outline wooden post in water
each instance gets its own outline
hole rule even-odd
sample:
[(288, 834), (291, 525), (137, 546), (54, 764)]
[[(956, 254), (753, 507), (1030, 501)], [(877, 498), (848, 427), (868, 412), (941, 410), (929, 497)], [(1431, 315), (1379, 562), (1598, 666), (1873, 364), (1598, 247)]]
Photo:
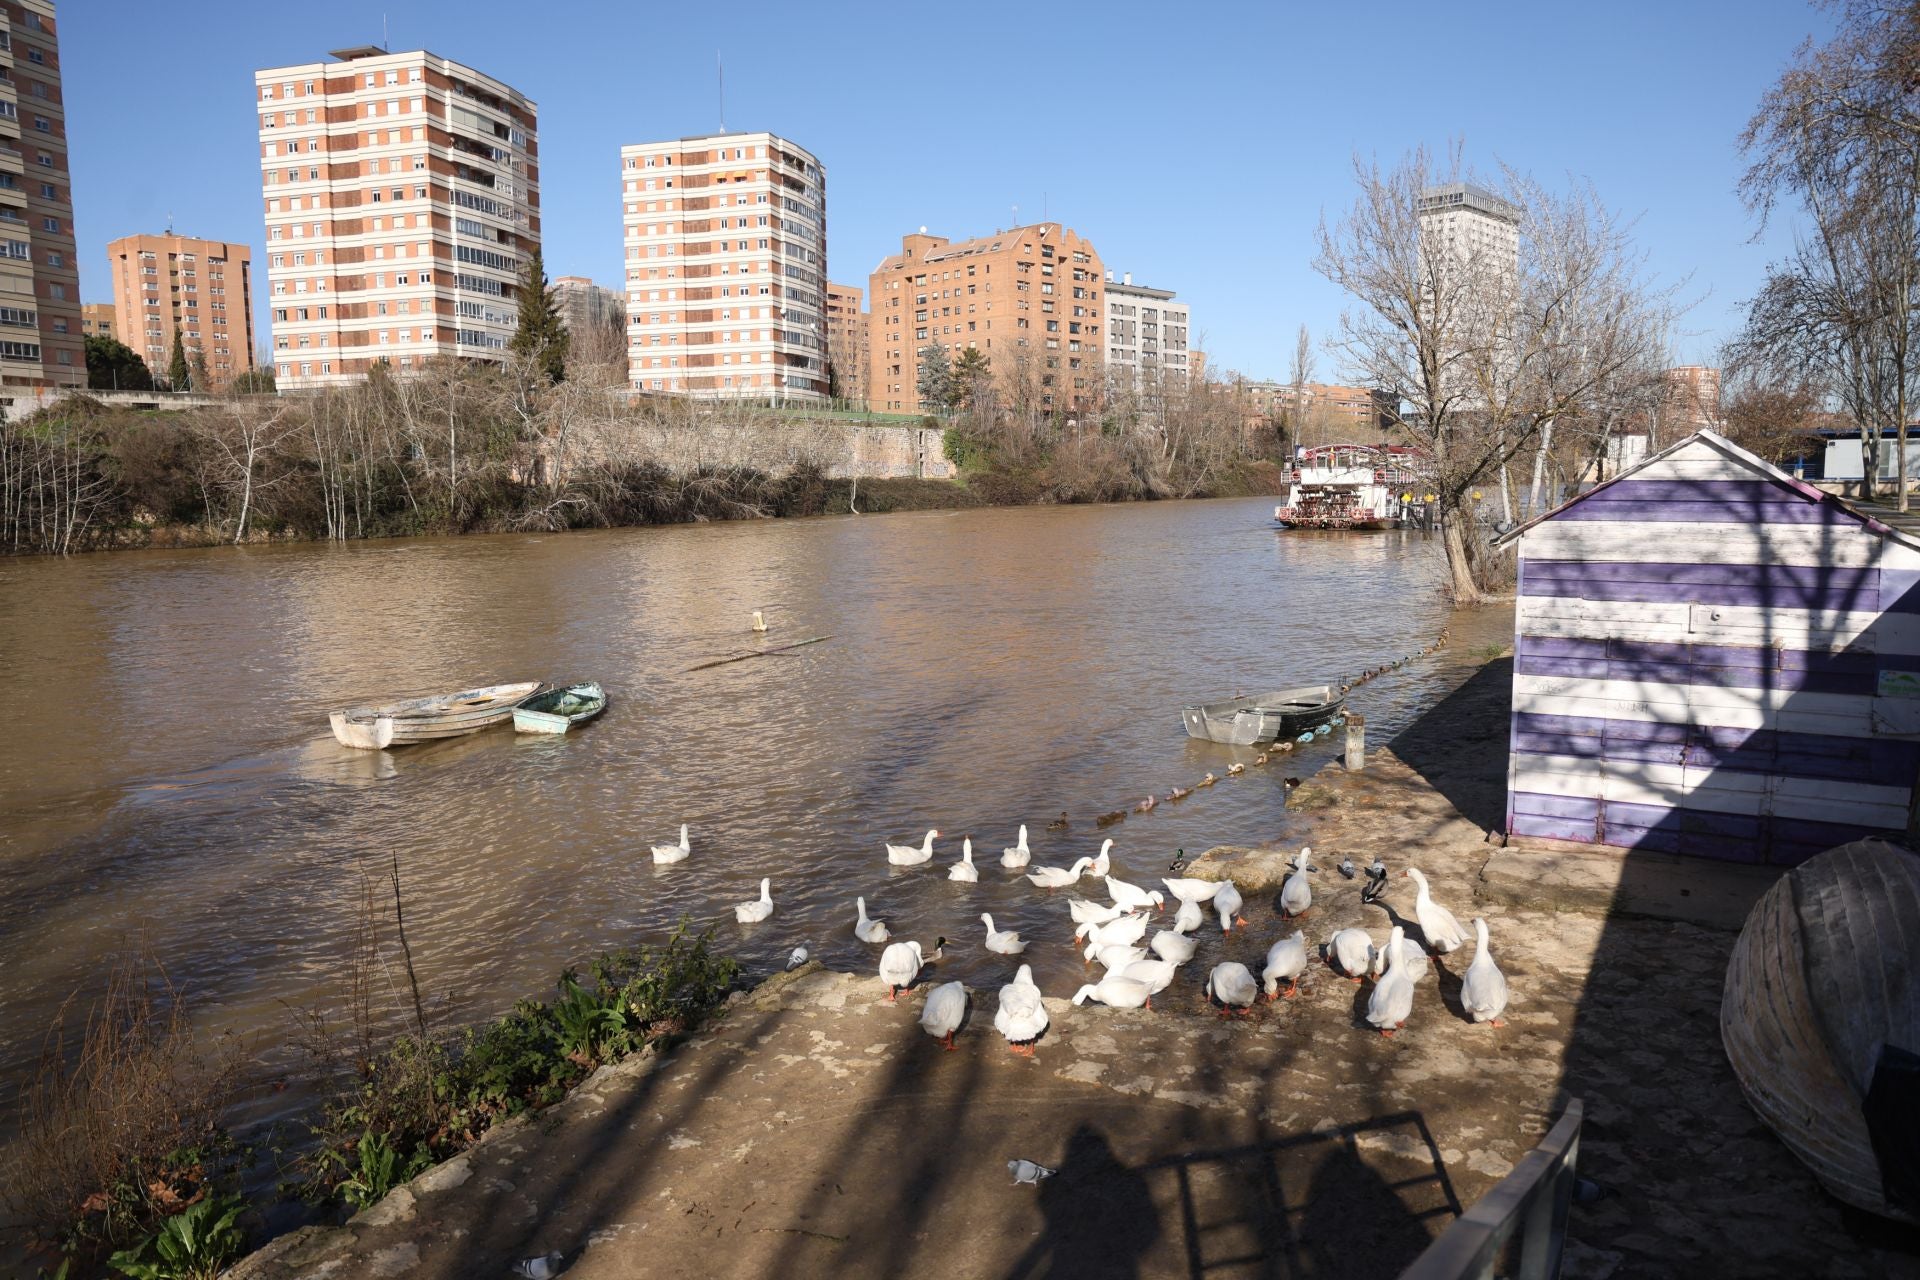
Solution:
[(1365, 757), (1365, 723), (1363, 713), (1351, 712), (1347, 715), (1344, 765), (1348, 772), (1356, 772), (1363, 769)]

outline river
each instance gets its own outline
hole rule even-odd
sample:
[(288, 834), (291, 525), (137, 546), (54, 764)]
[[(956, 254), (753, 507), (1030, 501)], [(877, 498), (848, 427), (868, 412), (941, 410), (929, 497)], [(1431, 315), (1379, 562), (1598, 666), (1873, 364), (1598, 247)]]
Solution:
[[(399, 856), (411, 946), (428, 996), (447, 1020), (476, 1020), (550, 988), (554, 973), (610, 947), (661, 937), (681, 915), (720, 924), (718, 944), (763, 973), (802, 943), (829, 966), (870, 970), (878, 956), (850, 934), (856, 894), (902, 938), (951, 939), (942, 975), (995, 987), (1011, 966), (982, 948), (981, 912), (1040, 940), (1028, 953), (1049, 993), (1072, 994), (1081, 962), (1065, 945), (1065, 904), (997, 865), (1023, 821), (1039, 863), (1064, 865), (1114, 837), (1116, 875), (1154, 886), (1175, 852), (1286, 835), (1283, 783), (1334, 754), (1321, 745), (1100, 832), (1091, 818), (1251, 756), (1184, 737), (1181, 703), (1330, 677), (1408, 654), (1444, 625), (1438, 546), (1416, 534), (1290, 535), (1270, 527), (1271, 498), (748, 522), (582, 533), (110, 554), (0, 562), (0, 920), (0, 1081), (18, 1082), (62, 999), (98, 980), (105, 958), (137, 941), (163, 961), (204, 1027), (240, 1030), (278, 1063), (297, 1008), (335, 995), (358, 928), (364, 879)], [(364, 754), (336, 746), (325, 713), (348, 701), (506, 680), (598, 678), (613, 698), (601, 720), (561, 739), (494, 731), (445, 743)], [(1353, 699), (1381, 743), (1451, 681), (1443, 654), (1364, 686)], [(942, 830), (933, 866), (890, 868), (882, 845)], [(832, 638), (791, 653), (691, 671), (714, 657), (819, 636)], [(656, 870), (647, 852), (687, 822), (692, 859)], [(777, 913), (756, 927), (731, 919), (769, 876)], [(948, 882), (963, 833), (974, 835), (979, 884)], [(773, 626), (763, 641), (748, 631), (756, 607)]]

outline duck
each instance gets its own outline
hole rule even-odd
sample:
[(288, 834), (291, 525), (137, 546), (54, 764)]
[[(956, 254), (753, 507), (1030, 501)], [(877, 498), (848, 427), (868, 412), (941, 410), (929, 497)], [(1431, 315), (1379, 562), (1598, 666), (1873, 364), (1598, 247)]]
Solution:
[(1100, 925), (1116, 919), (1127, 912), (1125, 908), (1118, 905), (1103, 905), (1078, 896), (1071, 896), (1068, 901), (1070, 914), (1075, 923), (1081, 925), (1089, 924)]
[(1084, 953), (1087, 963), (1097, 961), (1110, 972), (1121, 970), (1134, 963), (1145, 959), (1148, 953), (1144, 948), (1121, 944), (1103, 944), (1095, 942), (1088, 945)]
[[(900, 989), (910, 987), (927, 962), (921, 944), (916, 941), (891, 943), (882, 954), (878, 967), (879, 979), (889, 987), (889, 1002), (895, 1002)], [(934, 958), (938, 959), (945, 940), (943, 936), (935, 943)]]
[(1192, 878), (1163, 878), (1163, 883), (1174, 897), (1183, 902), (1205, 903), (1211, 901), (1219, 889), (1222, 882)]
[(907, 866), (924, 864), (932, 859), (932, 843), (939, 835), (938, 829), (930, 829), (924, 838), (921, 846), (903, 846), (890, 843), (886, 845), (888, 860), (892, 865)]
[(1463, 1007), (1474, 1022), (1485, 1022), (1496, 1028), (1504, 1025), (1500, 1017), (1508, 1002), (1508, 985), (1504, 975), (1490, 954), (1488, 928), (1483, 918), (1475, 918), (1474, 923), (1477, 944), (1475, 957), (1466, 970), (1460, 992)]
[(1242, 763), (1237, 762), (1228, 767), (1227, 774), (1230, 776), (1237, 776), (1244, 773), (1246, 766)]
[(1003, 849), (1001, 857), (1002, 865), (1011, 869), (1018, 869), (1026, 866), (1030, 863), (1031, 852), (1028, 846), (1027, 827), (1023, 824), (1019, 828), (1018, 841), (1015, 845)]
[(1257, 766), (1263, 766), (1268, 763), (1269, 757), (1267, 753), (1261, 753), (1256, 756), (1252, 763)]
[(1282, 742), (1276, 744), (1278, 750), (1283, 753), (1289, 753), (1293, 751), (1295, 747), (1295, 743), (1291, 740)]
[(1130, 945), (1144, 936), (1147, 926), (1147, 917), (1143, 914), (1128, 914), (1102, 924), (1083, 924), (1076, 931), (1076, 938), (1085, 937), (1089, 943), (1100, 946), (1113, 945)]
[(983, 913), (980, 917), (987, 930), (986, 949), (994, 953), (1011, 955), (1019, 954), (1025, 950), (1027, 944), (1016, 931), (1000, 931), (995, 928), (991, 915)]
[(657, 864), (670, 864), (686, 860), (690, 854), (690, 848), (687, 825), (683, 823), (680, 827), (678, 843), (669, 845), (655, 845), (651, 847), (652, 860)]
[(1107, 874), (1103, 878), (1113, 902), (1130, 910), (1161, 910), (1164, 904), (1164, 895), (1157, 891), (1148, 891)]
[(738, 904), (735, 908), (736, 920), (740, 923), (753, 923), (767, 920), (773, 913), (774, 907), (770, 894), (770, 879), (763, 878), (760, 883), (760, 896), (758, 900)]
[(1289, 999), (1297, 994), (1299, 977), (1307, 968), (1308, 956), (1303, 931), (1296, 930), (1293, 934), (1274, 943), (1268, 951), (1262, 977), (1266, 998), (1270, 1001), (1276, 999), (1278, 981), (1285, 979), (1289, 985), (1284, 994)]
[(1111, 870), (1111, 851), (1115, 842), (1109, 838), (1104, 840), (1100, 850), (1093, 860), (1088, 870), (1088, 874), (1095, 877), (1104, 878), (1108, 876)]
[(1049, 830), (1064, 830), (1069, 828), (1070, 824), (1067, 813), (1063, 810), (1059, 817), (1046, 825)]
[(1128, 815), (1128, 811), (1124, 807), (1096, 816), (1096, 827), (1106, 827), (1125, 820)]
[(1162, 958), (1136, 960), (1118, 972), (1121, 977), (1141, 982), (1147, 985), (1150, 995), (1158, 995), (1171, 983), (1177, 972), (1178, 962)]
[(1246, 965), (1236, 961), (1218, 963), (1210, 973), (1205, 986), (1205, 993), (1222, 1006), (1222, 1015), (1248, 1012), (1259, 994), (1259, 988)]
[(1182, 900), (1172, 925), (1173, 932), (1184, 935), (1191, 933), (1200, 928), (1205, 919), (1199, 903), (1189, 900)]
[(1176, 802), (1184, 799), (1192, 793), (1192, 788), (1182, 788), (1176, 785), (1170, 791), (1167, 797), (1168, 802)]
[(1164, 929), (1155, 934), (1149, 945), (1149, 949), (1154, 955), (1176, 964), (1182, 964), (1192, 959), (1197, 948), (1197, 940), (1170, 929)]
[(1231, 880), (1224, 880), (1211, 901), (1220, 918), (1223, 932), (1230, 932), (1236, 922), (1244, 924), (1244, 918), (1239, 917), (1239, 912), (1244, 900), (1241, 893)]
[(1136, 812), (1145, 813), (1149, 812), (1156, 807), (1159, 802), (1155, 795), (1149, 794), (1135, 806)]
[(1033, 980), (1030, 965), (1022, 964), (1017, 971), (1014, 980), (1000, 988), (994, 1022), (995, 1028), (1009, 1043), (1012, 1052), (1031, 1057), (1034, 1053), (1033, 1042), (1046, 1031), (1050, 1020), (1040, 992)]
[(1415, 908), (1415, 916), (1428, 949), (1440, 954), (1446, 954), (1465, 944), (1465, 932), (1451, 911), (1432, 900), (1428, 879), (1416, 868), (1409, 867), (1401, 874), (1405, 877), (1414, 879), (1418, 887)]
[(928, 993), (919, 1023), (927, 1034), (942, 1042), (946, 1050), (955, 1050), (953, 1036), (966, 1017), (970, 994), (962, 981), (952, 981), (934, 988)]
[(962, 860), (949, 868), (949, 879), (956, 882), (977, 883), (978, 873), (972, 859), (971, 837), (963, 838)]
[(1414, 989), (1412, 981), (1405, 974), (1405, 960), (1400, 950), (1404, 933), (1403, 927), (1395, 926), (1386, 949), (1389, 961), (1385, 974), (1375, 986), (1370, 996), (1366, 1017), (1369, 1024), (1380, 1030), (1382, 1035), (1389, 1037), (1404, 1024), (1412, 1009)]
[(1112, 1007), (1127, 1008), (1150, 1007), (1151, 992), (1146, 983), (1109, 972), (1099, 983), (1083, 985), (1075, 994), (1071, 1003), (1079, 1006), (1091, 999)]
[(1077, 882), (1081, 874), (1092, 862), (1092, 858), (1083, 856), (1068, 869), (1040, 866), (1026, 876), (1036, 886), (1049, 889), (1063, 887)]
[(1284, 790), (1290, 793), (1302, 785), (1302, 779), (1296, 776), (1289, 776), (1283, 779), (1283, 786)]
[(1361, 982), (1363, 976), (1373, 964), (1376, 952), (1370, 936), (1365, 930), (1358, 928), (1346, 928), (1336, 932), (1327, 942), (1327, 963), (1356, 984)]
[(1283, 920), (1304, 915), (1311, 908), (1312, 892), (1308, 876), (1309, 866), (1307, 860), (1311, 849), (1303, 845), (1294, 858), (1294, 869), (1284, 882), (1280, 900), (1281, 915)]
[(890, 937), (890, 932), (883, 920), (869, 919), (863, 896), (856, 899), (857, 917), (854, 932), (857, 939), (863, 942), (876, 945), (886, 943)]
[(1196, 788), (1201, 787), (1211, 787), (1219, 780), (1210, 770), (1202, 779), (1195, 784)]

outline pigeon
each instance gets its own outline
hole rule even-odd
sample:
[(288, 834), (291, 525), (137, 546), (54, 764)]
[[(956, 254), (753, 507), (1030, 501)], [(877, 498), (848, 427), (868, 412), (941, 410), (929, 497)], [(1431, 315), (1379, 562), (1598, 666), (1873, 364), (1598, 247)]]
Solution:
[(790, 971), (806, 964), (809, 958), (808, 949), (803, 945), (795, 948), (789, 956), (786, 969)]
[(1337, 869), (1345, 879), (1352, 880), (1356, 878), (1357, 872), (1351, 858), (1342, 860)]
[(524, 1258), (515, 1263), (511, 1270), (515, 1276), (523, 1277), (527, 1280), (551, 1280), (561, 1274), (565, 1269), (564, 1255), (556, 1250), (545, 1254)]
[(1007, 1165), (1014, 1178), (1014, 1185), (1028, 1184), (1037, 1186), (1040, 1181), (1055, 1174), (1056, 1170), (1025, 1159), (1010, 1159)]

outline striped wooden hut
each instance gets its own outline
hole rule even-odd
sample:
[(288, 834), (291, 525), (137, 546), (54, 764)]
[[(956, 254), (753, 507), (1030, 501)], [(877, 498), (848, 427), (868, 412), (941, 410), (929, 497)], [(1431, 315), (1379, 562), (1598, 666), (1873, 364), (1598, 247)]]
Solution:
[(1511, 835), (1791, 866), (1822, 850), (1868, 834), (1909, 831), (1920, 770), (1920, 541), (1859, 512), (1704, 430), (1503, 537), (1519, 557), (1507, 820)]

